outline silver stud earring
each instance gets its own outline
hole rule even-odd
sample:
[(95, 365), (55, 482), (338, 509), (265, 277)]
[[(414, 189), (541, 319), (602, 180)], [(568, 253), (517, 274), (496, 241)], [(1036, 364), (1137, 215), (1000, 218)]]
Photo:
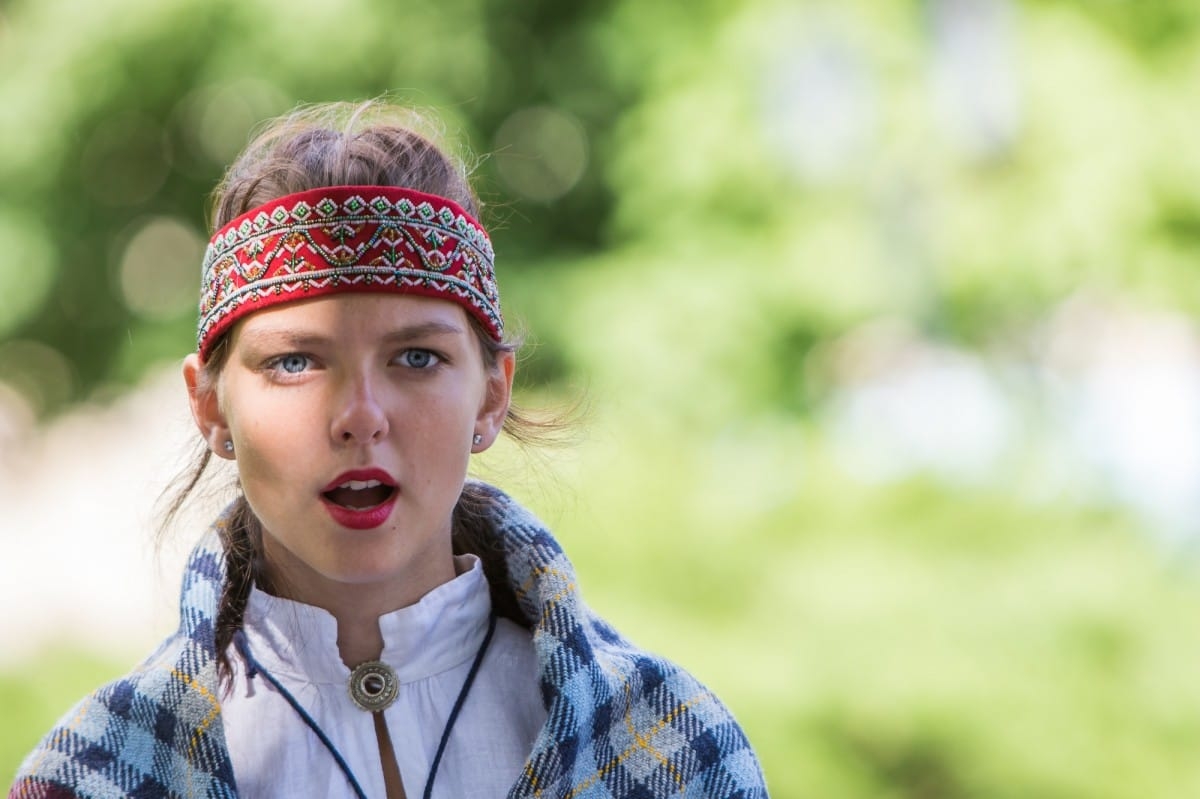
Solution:
[(234, 443), (230, 440), (226, 440), (223, 445), (226, 452), (231, 453), (234, 451)]
[(476, 433), (473, 437), (473, 445), (477, 446), (482, 443), (483, 437), (481, 434)]

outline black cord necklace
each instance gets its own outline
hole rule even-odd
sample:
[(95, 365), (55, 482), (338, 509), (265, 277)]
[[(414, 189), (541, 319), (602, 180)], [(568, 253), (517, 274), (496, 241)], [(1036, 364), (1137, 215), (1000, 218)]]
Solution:
[[(247, 677), (251, 679), (260, 674), (272, 684), (329, 751), (346, 777), (358, 799), (367, 799), (366, 795), (344, 758), (333, 743), (312, 717), (283, 685), (258, 662), (250, 652), (248, 643), (242, 630), (238, 630), (234, 637), (234, 645), (248, 666)], [(488, 628), (445, 724), (426, 782), (423, 795), (424, 799), (430, 799), (440, 763), (455, 723), (479, 671), (495, 631), (497, 618), (494, 613), (489, 616)], [(369, 670), (359, 675), (358, 683), (370, 696), (391, 694), (382, 707), (390, 705), (397, 689), (392, 671), (392, 682), (389, 689), (386, 676), (380, 676), (376, 670)], [(351, 692), (353, 697), (355, 678), (352, 674)], [(355, 697), (355, 703), (360, 707), (366, 708)], [(373, 712), (383, 712), (381, 708)]]

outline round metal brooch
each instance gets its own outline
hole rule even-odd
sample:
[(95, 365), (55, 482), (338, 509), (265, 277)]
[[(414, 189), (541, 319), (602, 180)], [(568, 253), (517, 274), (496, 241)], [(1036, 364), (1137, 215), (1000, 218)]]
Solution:
[(363, 710), (372, 713), (384, 710), (394, 702), (398, 693), (398, 680), (395, 672), (391, 667), (380, 661), (367, 661), (357, 666), (352, 670), (349, 682), (349, 693), (354, 704)]

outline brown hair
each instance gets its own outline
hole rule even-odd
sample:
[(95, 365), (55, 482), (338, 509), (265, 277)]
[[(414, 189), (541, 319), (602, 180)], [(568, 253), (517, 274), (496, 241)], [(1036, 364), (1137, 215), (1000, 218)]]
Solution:
[[(480, 218), (480, 203), (470, 184), (466, 164), (433, 142), (436, 137), (428, 121), (410, 110), (375, 101), (358, 104), (338, 103), (304, 108), (269, 123), (234, 162), (214, 191), (210, 224), (213, 231), (256, 206), (285, 195), (316, 188), (340, 185), (392, 185), (443, 196), (456, 202), (476, 218)], [(218, 672), (226, 682), (232, 673), (226, 652), (243, 619), (246, 602), (254, 580), (269, 591), (262, 565), (262, 526), (239, 489), (222, 536), (228, 576), (219, 602), (215, 637)], [(496, 612), (528, 627), (508, 586), (504, 554), (486, 521), (496, 499), (488, 492), (468, 482), (451, 516), (454, 553), (472, 552), (482, 558)], [(189, 470), (177, 478), (175, 489), (168, 491), (162, 529), (166, 529), (199, 485), (211, 461), (211, 451), (204, 445)], [(510, 406), (503, 430), (522, 444), (550, 441), (567, 425), (560, 421), (535, 421)], [(497, 344), (474, 322), (486, 368), (495, 368), (499, 353), (516, 351), (518, 344), (510, 339)], [(225, 339), (218, 341), (202, 372), (202, 383), (214, 389), (229, 351)]]

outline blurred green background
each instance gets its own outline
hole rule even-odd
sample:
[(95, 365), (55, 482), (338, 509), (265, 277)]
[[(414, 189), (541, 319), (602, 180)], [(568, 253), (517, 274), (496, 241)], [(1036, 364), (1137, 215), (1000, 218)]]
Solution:
[[(525, 404), (555, 406), (585, 395), (590, 411), (574, 448), (526, 455), (500, 450), (480, 470), (549, 518), (581, 571), (587, 599), (636, 640), (682, 662), (716, 690), (747, 728), (776, 797), (1200, 797), (1196, 543), (1200, 542), (1200, 336), (1194, 323), (1200, 255), (1200, 6), (1191, 0), (965, 0), (809, 2), (802, 0), (445, 0), (439, 4), (377, 0), (9, 0), (0, 3), (0, 443), (9, 458), (67, 418), (113, 405), (191, 349), (207, 193), (258, 122), (302, 103), (387, 95), (432, 111), (475, 154), (508, 312), (531, 331), (521, 379)], [(67, 642), (5, 659), (0, 666), (0, 773), (10, 774), (36, 740), (86, 689), (126, 670), (142, 653)], [(6, 551), (36, 533), (0, 507)], [(57, 580), (53, 561), (20, 566)], [(104, 453), (78, 447), (78, 458), (103, 463)]]

